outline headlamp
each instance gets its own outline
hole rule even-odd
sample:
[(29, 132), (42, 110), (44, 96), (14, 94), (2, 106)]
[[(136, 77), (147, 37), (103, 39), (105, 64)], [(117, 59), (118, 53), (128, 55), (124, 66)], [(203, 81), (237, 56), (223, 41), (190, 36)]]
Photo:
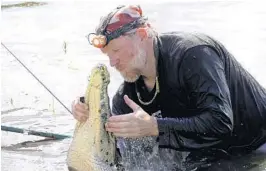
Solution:
[(90, 33), (87, 37), (90, 44), (97, 48), (102, 48), (107, 44), (107, 40), (106, 36), (102, 35), (97, 35), (94, 33)]
[[(133, 21), (126, 24), (111, 32), (106, 30), (109, 23), (112, 18), (121, 8), (126, 7), (124, 6), (120, 6), (118, 7), (117, 7), (115, 12), (109, 13), (106, 17), (101, 20), (101, 22), (100, 26), (96, 29), (96, 33), (90, 33), (87, 37), (88, 40), (90, 44), (97, 48), (102, 48), (106, 46), (110, 41), (126, 33), (131, 30), (139, 27), (145, 24), (147, 19), (141, 16)], [(141, 12), (140, 12), (141, 14), (143, 13)]]
[(117, 38), (122, 35), (133, 29), (137, 28), (140, 26), (144, 25), (146, 21), (146, 19), (142, 17), (141, 17), (138, 19), (133, 21), (133, 22), (126, 24), (118, 29), (110, 33), (107, 33), (105, 30), (102, 34), (90, 33), (87, 37), (90, 44), (97, 48), (102, 48), (107, 45), (110, 41), (116, 38)]

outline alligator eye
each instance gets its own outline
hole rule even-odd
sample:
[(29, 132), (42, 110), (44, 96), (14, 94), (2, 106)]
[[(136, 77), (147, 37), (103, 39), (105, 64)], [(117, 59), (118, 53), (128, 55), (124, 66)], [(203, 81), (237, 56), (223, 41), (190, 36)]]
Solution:
[(104, 161), (108, 163), (108, 160)]

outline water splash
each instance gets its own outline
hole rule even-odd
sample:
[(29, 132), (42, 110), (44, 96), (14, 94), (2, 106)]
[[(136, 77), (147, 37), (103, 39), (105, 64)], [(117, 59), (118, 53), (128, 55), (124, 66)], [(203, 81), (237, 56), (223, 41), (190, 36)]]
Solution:
[(122, 155), (122, 160), (121, 164), (125, 167), (125, 170), (136, 171), (144, 170), (147, 171), (163, 171), (180, 170), (184, 170), (183, 166), (182, 168), (182, 163), (184, 156), (182, 153), (174, 150), (169, 149), (165, 149), (159, 148), (158, 142), (156, 141), (157, 137), (147, 137), (143, 138), (134, 139), (124, 138), (119, 138), (117, 139), (118, 143), (118, 148), (120, 149), (121, 157)]

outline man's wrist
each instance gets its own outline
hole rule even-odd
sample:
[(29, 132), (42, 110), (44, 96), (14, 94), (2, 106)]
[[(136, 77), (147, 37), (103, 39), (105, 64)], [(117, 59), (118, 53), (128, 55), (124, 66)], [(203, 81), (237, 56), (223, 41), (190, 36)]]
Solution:
[(158, 136), (159, 134), (158, 125), (156, 117), (152, 116), (151, 115), (152, 119), (152, 133), (151, 131), (152, 136)]

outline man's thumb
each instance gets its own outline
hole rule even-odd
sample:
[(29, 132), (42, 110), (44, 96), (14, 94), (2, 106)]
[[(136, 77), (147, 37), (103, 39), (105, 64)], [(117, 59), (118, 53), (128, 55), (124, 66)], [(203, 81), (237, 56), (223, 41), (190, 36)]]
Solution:
[(125, 102), (134, 112), (139, 109), (139, 106), (132, 100), (126, 95), (124, 95), (124, 98)]

